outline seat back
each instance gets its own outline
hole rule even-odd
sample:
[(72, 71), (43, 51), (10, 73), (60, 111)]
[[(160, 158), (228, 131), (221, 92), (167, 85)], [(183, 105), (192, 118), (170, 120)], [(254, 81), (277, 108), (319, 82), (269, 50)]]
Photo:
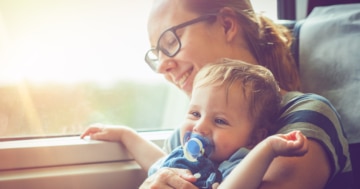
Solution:
[(333, 104), (342, 118), (344, 131), (350, 143), (349, 147), (351, 156), (355, 180), (355, 184), (354, 188), (360, 188), (360, 3), (356, 4), (336, 5), (324, 7), (316, 7), (306, 19), (296, 23), (293, 30), (295, 41), (292, 49), (299, 68), (301, 80), (304, 92), (317, 93), (329, 99)]

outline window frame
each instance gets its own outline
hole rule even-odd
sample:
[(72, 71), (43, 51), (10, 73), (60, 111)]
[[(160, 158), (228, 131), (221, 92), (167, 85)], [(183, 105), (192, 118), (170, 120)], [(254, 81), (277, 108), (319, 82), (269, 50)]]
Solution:
[[(0, 188), (32, 188), (49, 188), (74, 188), (74, 186), (81, 186), (81, 188), (111, 188), (119, 188), (119, 182), (122, 188), (136, 188), (146, 177), (146, 172), (135, 162), (133, 158), (121, 144), (116, 142), (111, 142), (91, 140), (87, 138), (81, 140), (79, 136), (37, 139), (19, 140), (0, 142), (0, 157), (2, 157), (2, 161), (0, 161)], [(169, 130), (165, 131), (139, 132), (141, 136), (161, 147), (166, 139), (174, 131)], [(66, 182), (69, 178), (72, 182)], [(126, 182), (130, 180), (133, 182)]]

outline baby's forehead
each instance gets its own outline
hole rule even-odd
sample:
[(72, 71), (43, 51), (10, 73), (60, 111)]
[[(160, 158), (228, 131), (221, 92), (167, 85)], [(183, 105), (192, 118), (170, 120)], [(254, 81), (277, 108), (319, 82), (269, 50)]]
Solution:
[[(210, 87), (215, 89), (227, 91), (232, 90), (238, 90), (245, 91), (246, 86), (242, 80), (214, 80), (206, 78), (202, 78), (204, 79), (200, 79), (194, 82), (193, 89), (194, 90), (196, 90), (196, 88), (206, 87)], [(246, 87), (250, 87), (252, 86), (248, 86)]]
[[(208, 83), (195, 83), (193, 87), (193, 91), (202, 93), (202, 91), (198, 89), (206, 88), (210, 88), (218, 92), (223, 92), (226, 99), (226, 102), (229, 103), (234, 100), (239, 101), (245, 101), (247, 96), (248, 91), (251, 91), (251, 89), (246, 89), (246, 88), (242, 82), (237, 80), (235, 80), (231, 82), (220, 82), (220, 81)], [(202, 95), (209, 95), (204, 91)]]

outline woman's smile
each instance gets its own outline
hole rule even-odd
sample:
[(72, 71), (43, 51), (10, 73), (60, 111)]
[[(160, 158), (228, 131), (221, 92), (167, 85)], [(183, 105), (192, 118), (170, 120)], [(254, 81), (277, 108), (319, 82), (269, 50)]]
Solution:
[(184, 85), (184, 84), (189, 76), (190, 76), (190, 71), (187, 72), (181, 76), (181, 77), (176, 83), (180, 86)]
[[(191, 68), (191, 69), (187, 71), (178, 78), (177, 79), (176, 78), (174, 82), (179, 88), (184, 89), (187, 83), (189, 83), (189, 82), (188, 82), (193, 71), (193, 68)], [(191, 83), (193, 82), (190, 82), (190, 84)]]

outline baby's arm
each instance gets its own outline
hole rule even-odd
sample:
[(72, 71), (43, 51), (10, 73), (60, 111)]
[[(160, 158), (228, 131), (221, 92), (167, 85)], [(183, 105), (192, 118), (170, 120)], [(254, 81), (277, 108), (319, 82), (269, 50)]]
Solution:
[(142, 137), (134, 130), (128, 127), (122, 126), (106, 126), (98, 124), (99, 125), (94, 125), (89, 127), (85, 131), (80, 137), (81, 139), (89, 135), (91, 139), (98, 140), (103, 140), (117, 142), (121, 142), (134, 158), (140, 165), (144, 169), (147, 171), (153, 163), (154, 163), (160, 158), (166, 155), (160, 148), (150, 141), (147, 140)]
[(287, 134), (279, 134), (271, 136), (267, 138), (261, 142), (251, 150), (247, 156), (240, 162), (223, 182), (219, 185), (218, 189), (222, 188), (227, 189), (248, 188), (246, 189), (258, 188), (261, 184), (262, 180), (267, 169), (274, 158), (278, 156), (302, 156), (307, 152), (308, 148), (308, 142), (305, 136), (301, 132), (297, 131), (294, 131)]

